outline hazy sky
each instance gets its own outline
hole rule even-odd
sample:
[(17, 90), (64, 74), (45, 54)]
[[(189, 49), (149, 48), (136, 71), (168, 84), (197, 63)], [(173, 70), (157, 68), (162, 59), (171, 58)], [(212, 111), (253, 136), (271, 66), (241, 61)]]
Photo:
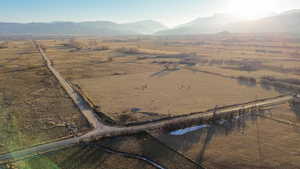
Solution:
[(298, 8), (300, 9), (300, 0), (2, 0), (0, 8), (0, 22), (38, 22), (61, 21), (84, 21), (107, 20), (118, 22), (127, 22), (150, 19), (159, 21), (169, 26), (173, 26), (179, 24), (187, 22), (197, 17), (213, 15), (215, 13), (229, 13), (251, 19), (263, 16), (272, 12), (278, 13), (287, 10)]

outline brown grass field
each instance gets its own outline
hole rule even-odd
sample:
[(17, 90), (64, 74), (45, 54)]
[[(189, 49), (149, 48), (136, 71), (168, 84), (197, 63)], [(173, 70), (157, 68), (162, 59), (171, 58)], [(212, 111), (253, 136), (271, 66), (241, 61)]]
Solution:
[[(267, 35), (228, 35), (224, 36), (218, 35), (204, 35), (197, 37), (122, 37), (100, 39), (78, 38), (74, 40), (57, 40), (41, 41), (47, 48), (47, 53), (53, 61), (56, 68), (68, 79), (74, 84), (78, 84), (89, 97), (100, 107), (102, 111), (115, 120), (121, 122), (131, 122), (200, 111), (215, 107), (245, 102), (259, 98), (272, 97), (284, 92), (294, 92), (299, 90), (300, 60), (297, 59), (299, 47), (298, 42), (288, 36), (278, 35), (278, 37)], [(276, 78), (276, 81), (266, 81), (260, 82), (266, 77)]]
[[(215, 107), (245, 102), (259, 98), (270, 97), (291, 92), (299, 92), (300, 68), (300, 42), (288, 36), (258, 35), (232, 35), (228, 36), (210, 35), (211, 36), (188, 37), (124, 37), (101, 39), (95, 39), (100, 49), (105, 45), (105, 50), (97, 50), (87, 45), (83, 48), (77, 49), (66, 47), (69, 41), (41, 41), (48, 45), (47, 53), (53, 61), (56, 68), (68, 79), (74, 84), (78, 84), (89, 97), (99, 106), (101, 111), (119, 123), (129, 123), (200, 111)], [(243, 130), (236, 129), (228, 134), (217, 132), (210, 137), (206, 137), (210, 132), (203, 130), (202, 132), (177, 138), (162, 135), (158, 133), (152, 135), (194, 161), (202, 164), (208, 168), (218, 169), (237, 168), (245, 169), (264, 168), (282, 168), (293, 169), (299, 168), (299, 129), (268, 119), (260, 118), (256, 121), (247, 121)], [(271, 117), (299, 124), (299, 107), (292, 108), (288, 103), (271, 109)], [(77, 39), (81, 44), (89, 44), (90, 38)], [(276, 80), (269, 81), (264, 77), (271, 77)]]
[[(86, 95), (98, 106), (100, 111), (111, 118), (118, 124), (134, 123), (164, 117), (202, 111), (213, 108), (217, 105), (222, 106), (246, 102), (261, 98), (272, 97), (282, 94), (300, 92), (300, 40), (289, 35), (279, 34), (256, 35), (250, 34), (236, 34), (222, 35), (211, 35), (164, 37), (149, 36), (115, 37), (98, 38), (90, 37), (79, 37), (71, 39), (43, 40), (39, 41), (45, 49), (48, 56), (53, 62), (54, 66), (68, 81), (79, 86)], [(56, 127), (46, 130), (42, 128), (65, 122), (74, 123), (82, 131), (86, 129), (86, 122), (62, 90), (44, 67), (40, 57), (26, 41), (10, 42), (11, 47), (4, 49), (0, 49), (1, 63), (0, 100), (3, 104), (0, 119), (8, 121), (13, 125), (8, 132), (4, 125), (0, 133), (5, 133), (8, 140), (15, 140), (11, 143), (0, 140), (0, 152), (10, 150), (6, 147), (18, 147), (46, 140), (68, 135), (65, 127)], [(194, 161), (212, 169), (234, 168), (249, 169), (296, 169), (300, 167), (300, 143), (299, 128), (266, 118), (254, 118), (246, 121), (228, 132), (219, 129), (212, 134), (206, 129), (185, 136), (171, 137), (164, 133), (155, 131), (152, 135), (160, 141)], [(282, 104), (269, 111), (268, 117), (285, 121), (300, 125), (300, 109), (298, 105)], [(134, 147), (136, 141), (124, 143), (123, 148)], [(31, 140), (35, 141), (23, 143), (19, 140)], [(36, 132), (35, 139), (29, 133)], [(15, 112), (11, 117), (6, 112)], [(14, 131), (19, 128), (26, 129)], [(37, 122), (32, 124), (32, 119)]]

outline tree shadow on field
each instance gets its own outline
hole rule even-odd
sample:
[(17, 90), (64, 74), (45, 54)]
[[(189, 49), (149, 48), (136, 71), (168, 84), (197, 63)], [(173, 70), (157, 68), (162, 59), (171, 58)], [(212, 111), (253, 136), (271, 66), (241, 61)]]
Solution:
[[(206, 126), (199, 129), (200, 130), (193, 131), (179, 135), (172, 135), (169, 133), (164, 133), (156, 137), (161, 141), (175, 150), (179, 151), (186, 155), (191, 159), (193, 159), (196, 163), (201, 164), (210, 158), (204, 154), (209, 150), (209, 146), (216, 137), (225, 137), (233, 133), (238, 132), (244, 133), (246, 128), (249, 126), (247, 122), (256, 121), (258, 117), (255, 113), (250, 113), (248, 114), (241, 114), (238, 116), (233, 117), (233, 116), (224, 117), (207, 124), (201, 124), (198, 126)], [(194, 152), (191, 155), (190, 152)]]
[[(49, 153), (46, 155), (40, 156), (36, 158), (25, 160), (26, 166), (27, 167), (31, 169), (42, 169), (40, 168), (47, 169), (57, 169), (86, 169), (84, 168), (91, 169), (100, 169), (103, 163), (111, 154), (108, 154), (104, 151), (88, 145), (79, 145), (81, 146), (74, 147), (69, 149), (56, 152)], [(119, 141), (114, 141), (113, 139), (108, 141), (104, 140), (103, 142), (106, 143), (111, 146), (115, 146), (119, 144)]]

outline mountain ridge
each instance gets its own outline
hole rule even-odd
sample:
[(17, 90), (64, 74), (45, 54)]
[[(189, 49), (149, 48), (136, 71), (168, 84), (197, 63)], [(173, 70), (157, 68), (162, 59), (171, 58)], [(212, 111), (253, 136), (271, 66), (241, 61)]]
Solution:
[(49, 34), (60, 35), (108, 35), (106, 36), (115, 35), (124, 35), (147, 34), (151, 34), (160, 30), (167, 29), (167, 27), (160, 23), (156, 21), (148, 20), (144, 20), (142, 21), (134, 22), (130, 23), (126, 23), (122, 24), (109, 21), (96, 21), (74, 22), (63, 21), (47, 22), (40, 22), (22, 23), (10, 22), (12, 23), (6, 22), (0, 22), (0, 34), (22, 34), (45, 35)]
[(189, 22), (177, 26), (173, 28), (169, 28), (161, 23), (153, 20), (144, 20), (135, 22), (123, 23), (117, 23), (109, 21), (96, 21), (74, 22), (63, 21), (47, 22), (18, 23), (14, 22), (0, 22), (0, 35), (45, 35), (91, 35), (108, 36), (131, 35), (148, 35), (152, 34), (160, 36), (161, 35), (185, 35), (208, 34), (212, 34), (221, 32), (240, 33), (300, 33), (300, 9), (293, 9), (282, 13), (254, 20), (243, 20), (237, 17), (227, 14), (217, 13), (209, 17), (199, 17)]
[(156, 31), (156, 35), (191, 35), (213, 33), (217, 33), (227, 31), (225, 32), (238, 33), (300, 33), (300, 9), (296, 9), (292, 10), (286, 11), (279, 14), (254, 20), (242, 20), (238, 18), (230, 16), (222, 15), (216, 15), (209, 17), (200, 17), (192, 21), (174, 28), (157, 32)]

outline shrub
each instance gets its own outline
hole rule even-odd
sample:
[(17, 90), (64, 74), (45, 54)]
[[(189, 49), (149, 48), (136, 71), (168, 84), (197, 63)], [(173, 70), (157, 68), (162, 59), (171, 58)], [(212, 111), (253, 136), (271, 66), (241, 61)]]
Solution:
[(95, 51), (100, 51), (107, 50), (111, 49), (107, 46), (102, 46), (94, 48)]
[(66, 46), (77, 49), (77, 50), (81, 50), (87, 47), (86, 44), (80, 41), (75, 39), (71, 39), (68, 44), (64, 44), (64, 46)]

